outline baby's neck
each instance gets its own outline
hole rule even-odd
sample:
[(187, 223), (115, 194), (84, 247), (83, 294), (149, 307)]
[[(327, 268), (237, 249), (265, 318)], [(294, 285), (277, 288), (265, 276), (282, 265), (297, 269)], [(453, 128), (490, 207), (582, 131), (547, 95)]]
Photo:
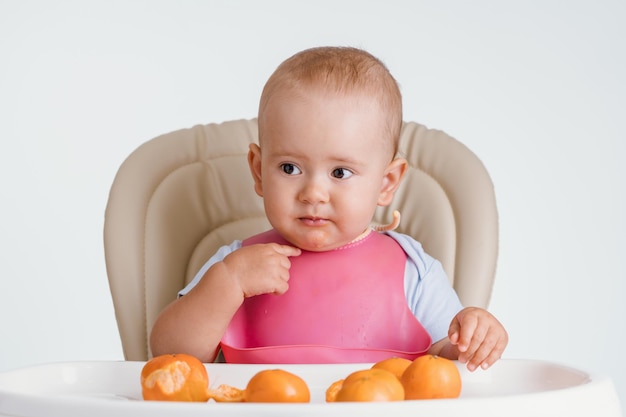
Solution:
[(373, 230), (373, 228), (372, 227), (368, 227), (364, 232), (357, 236), (354, 240), (350, 242), (350, 244), (353, 243), (357, 242), (368, 236)]

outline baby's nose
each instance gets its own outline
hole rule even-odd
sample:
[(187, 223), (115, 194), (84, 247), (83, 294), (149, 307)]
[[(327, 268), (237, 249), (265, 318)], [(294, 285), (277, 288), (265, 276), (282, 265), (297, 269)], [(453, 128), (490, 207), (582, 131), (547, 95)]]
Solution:
[(305, 183), (300, 193), (299, 198), (300, 201), (305, 203), (312, 204), (323, 203), (328, 202), (329, 198), (329, 194), (328, 189), (323, 180), (312, 178)]

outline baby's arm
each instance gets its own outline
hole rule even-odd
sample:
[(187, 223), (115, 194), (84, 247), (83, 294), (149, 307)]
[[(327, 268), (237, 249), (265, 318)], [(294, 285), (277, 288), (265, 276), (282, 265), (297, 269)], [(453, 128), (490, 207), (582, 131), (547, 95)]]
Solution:
[(268, 293), (283, 294), (288, 288), (290, 262), (289, 256), (299, 256), (300, 250), (293, 247), (271, 243), (243, 247), (226, 256), (223, 261), (216, 263), (209, 268), (197, 285), (185, 295), (168, 305), (160, 314), (155, 322), (150, 335), (150, 345), (153, 356), (169, 353), (187, 353), (195, 356), (204, 362), (212, 362), (215, 358), (220, 340), (233, 316), (246, 297)]
[(460, 311), (451, 322), (447, 338), (442, 339), (431, 346), (429, 353), (452, 359), (457, 359), (463, 363), (467, 363), (468, 370), (473, 371), (479, 367), (486, 369), (495, 363), (501, 356), (508, 342), (508, 334), (502, 325), (494, 316), (484, 309), (473, 307), (467, 307)]

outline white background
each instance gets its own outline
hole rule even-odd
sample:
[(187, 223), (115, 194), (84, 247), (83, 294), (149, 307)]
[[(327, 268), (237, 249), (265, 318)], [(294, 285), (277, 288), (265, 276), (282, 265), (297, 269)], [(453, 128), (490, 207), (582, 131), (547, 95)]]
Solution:
[(103, 215), (111, 182), (122, 160), (141, 143), (162, 133), (202, 123), (254, 117), (262, 84), (280, 61), (299, 50), (317, 45), (351, 45), (365, 48), (385, 61), (402, 86), (406, 118), (446, 131), (477, 152), (494, 179), (499, 207), (501, 241), (498, 271), (490, 308), (508, 328), (511, 342), (504, 357), (545, 359), (612, 376), (624, 405), (626, 398), (626, 262), (626, 167), (626, 141), (623, 124), (626, 113), (626, 4), (622, 1), (367, 1), (318, 0), (314, 2), (268, 1), (0, 1), (0, 371), (46, 362), (85, 360), (121, 360), (122, 356), (104, 265), (102, 235)]

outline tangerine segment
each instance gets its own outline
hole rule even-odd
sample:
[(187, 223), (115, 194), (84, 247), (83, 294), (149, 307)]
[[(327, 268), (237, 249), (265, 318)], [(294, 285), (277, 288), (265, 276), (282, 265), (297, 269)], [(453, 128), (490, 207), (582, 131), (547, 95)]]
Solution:
[(145, 400), (168, 401), (188, 401), (203, 402), (209, 400), (207, 391), (209, 378), (206, 369), (200, 360), (192, 356), (184, 354), (167, 354), (152, 358), (143, 367), (141, 375), (142, 396)]
[(244, 402), (310, 402), (310, 391), (305, 381), (301, 378), (294, 374), (281, 369), (269, 369), (267, 370), (261, 370), (250, 379), (245, 390), (244, 397)]
[(454, 361), (434, 355), (425, 355), (415, 359), (407, 368), (400, 379), (405, 391), (406, 400), (417, 399), (456, 398), (461, 394), (462, 383), (460, 374), (454, 362)]
[(222, 384), (215, 389), (209, 389), (208, 392), (209, 398), (210, 398), (217, 402), (244, 402), (245, 390), (240, 389), (226, 384)]
[(392, 373), (384, 369), (374, 368), (352, 372), (343, 382), (335, 397), (335, 401), (339, 402), (350, 401), (359, 401), (363, 402), (372, 401), (399, 401), (404, 400), (405, 395), (403, 386), (398, 378)]

